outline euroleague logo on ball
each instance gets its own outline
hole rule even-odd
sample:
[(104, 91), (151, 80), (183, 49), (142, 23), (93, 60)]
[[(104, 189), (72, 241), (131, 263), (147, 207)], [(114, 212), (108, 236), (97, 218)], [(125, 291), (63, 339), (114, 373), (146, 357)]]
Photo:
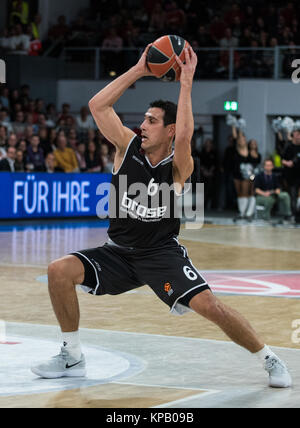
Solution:
[(190, 45), (186, 40), (179, 36), (175, 35), (165, 35), (154, 41), (147, 54), (147, 64), (151, 72), (158, 78), (164, 81), (179, 81), (181, 70), (176, 61), (176, 54), (182, 62), (184, 62), (185, 56), (184, 49), (190, 47)]

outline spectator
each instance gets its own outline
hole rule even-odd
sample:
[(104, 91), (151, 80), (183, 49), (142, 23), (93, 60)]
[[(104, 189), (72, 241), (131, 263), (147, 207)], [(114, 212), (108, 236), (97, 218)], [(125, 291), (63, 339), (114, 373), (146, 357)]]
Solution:
[(18, 139), (22, 137), (24, 137), (25, 127), (26, 129), (26, 124), (24, 120), (24, 115), (23, 111), (18, 111), (20, 112), (17, 112), (15, 121), (12, 124), (13, 131), (16, 135)]
[(10, 119), (8, 115), (8, 111), (6, 108), (2, 108), (0, 111), (0, 125), (5, 127), (6, 128), (8, 133), (14, 132), (11, 124)]
[(77, 158), (78, 164), (80, 171), (80, 172), (84, 172), (87, 170), (86, 161), (86, 156), (85, 158), (86, 152), (86, 147), (84, 143), (82, 142), (77, 145), (77, 148), (75, 153)]
[(22, 139), (18, 142), (17, 146), (17, 150), (21, 150), (23, 152), (23, 156), (25, 160), (26, 159), (27, 151), (27, 144), (26, 140)]
[(87, 149), (85, 157), (86, 162), (87, 172), (101, 172), (103, 168), (102, 160), (98, 149), (96, 145), (93, 141), (90, 141), (87, 146)]
[(15, 172), (25, 172), (24, 155), (23, 151), (18, 149), (16, 152), (16, 157), (14, 165), (15, 169)]
[(64, 172), (62, 169), (56, 166), (56, 161), (54, 153), (50, 152), (46, 155), (45, 160), (45, 164), (44, 171), (48, 173), (60, 172)]
[(58, 124), (60, 121), (64, 121), (64, 126), (66, 126), (66, 121), (69, 119), (71, 119), (70, 123), (73, 125), (75, 125), (75, 119), (73, 116), (70, 112), (70, 104), (68, 103), (63, 103), (62, 107), (62, 111), (58, 116)]
[(31, 144), (30, 143), (31, 137), (36, 133), (34, 127), (31, 125), (27, 125), (25, 129), (24, 135), (24, 139), (26, 140), (27, 145)]
[(107, 51), (103, 55), (103, 59), (104, 67), (106, 74), (115, 75), (120, 71), (120, 66), (122, 62), (122, 54), (123, 40), (117, 33), (116, 28), (110, 28), (107, 35), (103, 41), (102, 48), (105, 48)]
[(82, 106), (80, 110), (80, 114), (76, 116), (76, 124), (79, 131), (90, 129), (95, 129), (95, 123), (92, 116), (89, 112), (89, 110), (86, 106)]
[(259, 153), (257, 141), (255, 139), (251, 139), (248, 143), (249, 156), (249, 160), (252, 165), (253, 165), (254, 169), (258, 168), (261, 162), (261, 154)]
[(68, 138), (67, 136), (68, 142), (68, 146), (71, 147), (76, 153), (78, 142), (78, 138), (77, 133), (75, 128), (71, 128), (68, 133)]
[(8, 52), (10, 48), (11, 37), (13, 34), (11, 29), (9, 32), (8, 28), (4, 28), (1, 32), (0, 42), (0, 53), (3, 53), (1, 52), (2, 50), (4, 54)]
[(27, 149), (26, 164), (26, 169), (30, 171), (38, 172), (39, 171), (43, 171), (44, 167), (44, 156), (42, 148), (38, 145), (40, 145), (40, 141), (39, 136), (34, 134), (31, 138), (30, 140), (30, 144)]
[(297, 213), (300, 209), (300, 130), (294, 130), (292, 134), (292, 140), (287, 146), (283, 154), (282, 164), (284, 167), (283, 173), (291, 199), (293, 213)]
[(247, 142), (245, 137), (241, 130), (238, 131), (233, 125), (232, 129), (232, 133), (234, 144), (236, 148), (234, 162), (233, 174), (235, 189), (236, 189), (238, 209), (239, 213), (235, 220), (244, 219), (251, 220), (253, 214), (255, 209), (255, 198), (253, 194), (253, 187), (251, 179), (253, 176), (253, 167), (250, 162)]
[(102, 166), (103, 164), (102, 172), (107, 173), (111, 173), (113, 168), (113, 161), (112, 157), (109, 152), (109, 147), (106, 143), (102, 143), (100, 147), (100, 152), (101, 160)]
[(264, 171), (256, 176), (255, 181), (256, 204), (264, 207), (262, 218), (267, 221), (270, 220), (271, 215), (271, 211), (276, 202), (278, 201), (280, 213), (284, 218), (286, 220), (291, 220), (291, 202), (289, 194), (281, 191), (277, 176), (273, 172), (274, 165), (272, 159), (266, 159), (264, 162)]
[(10, 147), (16, 148), (17, 144), (17, 137), (15, 133), (11, 133), (8, 138), (7, 146)]
[(4, 108), (9, 110), (10, 108), (9, 91), (8, 87), (4, 86), (2, 87), (0, 87), (0, 102), (1, 108)]
[(2, 125), (0, 125), (0, 160), (6, 157), (6, 148), (5, 150), (7, 139), (7, 133), (6, 128)]
[(57, 129), (51, 128), (48, 131), (49, 149), (52, 153), (53, 152), (56, 150), (56, 143), (55, 145), (57, 138), (58, 134), (56, 130)]
[(7, 152), (7, 157), (1, 160), (0, 161), (0, 171), (7, 172), (13, 172), (15, 171), (14, 162), (15, 164), (16, 154), (16, 148), (14, 147), (8, 147)]
[(239, 46), (242, 47), (251, 47), (252, 37), (251, 31), (249, 27), (247, 27), (243, 29), (242, 36), (241, 35)]
[(10, 38), (9, 53), (23, 55), (28, 55), (29, 50), (30, 46), (30, 37), (24, 33), (21, 24), (16, 24), (14, 28), (14, 35)]
[(40, 26), (42, 19), (41, 15), (40, 14), (36, 14), (34, 17), (34, 18), (30, 25), (31, 25), (31, 29), (34, 40), (41, 40)]
[(221, 39), (219, 44), (221, 48), (226, 48), (237, 47), (238, 45), (238, 40), (237, 38), (232, 36), (232, 32), (231, 28), (227, 27), (225, 31), (225, 34), (223, 38)]
[(208, 33), (206, 28), (205, 25), (201, 24), (200, 24), (197, 30), (196, 36), (196, 40), (199, 48), (203, 47), (207, 47), (214, 46), (214, 43), (211, 37)]
[(65, 172), (77, 172), (79, 171), (77, 159), (74, 150), (68, 147), (67, 146), (67, 140), (65, 136), (60, 134), (57, 138), (57, 148), (54, 153), (56, 164), (56, 166), (60, 168)]
[(224, 19), (227, 24), (227, 25), (231, 27), (234, 23), (235, 22), (235, 18), (238, 17), (241, 22), (243, 22), (245, 17), (243, 12), (241, 11), (240, 6), (237, 2), (233, 2), (232, 6), (229, 11), (225, 14)]
[(28, 24), (29, 14), (29, 6), (27, 1), (21, 0), (14, 0), (16, 1), (12, 1), (10, 17), (10, 24), (19, 24), (24, 25)]
[(204, 145), (200, 153), (200, 162), (201, 180), (204, 184), (204, 207), (210, 209), (213, 205), (215, 194), (215, 188), (217, 175), (218, 165), (217, 153), (214, 146), (212, 139), (207, 139), (204, 143)]
[(185, 28), (186, 20), (186, 16), (183, 10), (179, 8), (176, 2), (177, 1), (169, 1), (171, 2), (167, 3), (165, 7), (166, 11), (166, 18), (165, 23), (166, 27), (165, 28), (168, 33), (175, 34), (183, 35), (184, 30)]
[(47, 122), (47, 126), (53, 128), (55, 128), (58, 118), (55, 105), (53, 103), (49, 103), (46, 108)]
[(28, 24), (26, 33), (30, 38), (30, 44), (28, 52), (29, 57), (30, 56), (38, 56), (41, 54), (42, 50), (42, 43), (40, 39), (34, 37), (33, 28), (30, 24), (29, 26)]
[(217, 12), (213, 18), (212, 17), (212, 22), (210, 26), (210, 34), (215, 43), (219, 45), (219, 41), (223, 38), (225, 34), (226, 26), (223, 20)]
[(45, 157), (49, 152), (51, 152), (53, 151), (49, 141), (48, 132), (48, 128), (45, 126), (41, 126), (39, 129), (38, 134), (40, 141), (40, 146), (42, 149)]
[(154, 6), (150, 18), (149, 27), (148, 31), (151, 32), (155, 33), (157, 35), (161, 33), (165, 27), (166, 14), (160, 2), (157, 2)]
[(70, 29), (66, 22), (66, 18), (64, 15), (60, 15), (57, 19), (57, 23), (51, 27), (50, 28), (48, 34), (48, 36), (51, 42), (54, 42), (59, 40), (63, 41), (67, 40), (70, 33)]

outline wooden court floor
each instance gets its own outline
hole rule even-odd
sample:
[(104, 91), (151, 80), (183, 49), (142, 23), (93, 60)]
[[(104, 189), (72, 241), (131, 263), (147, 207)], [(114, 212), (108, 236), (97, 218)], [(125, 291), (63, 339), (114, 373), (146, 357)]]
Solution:
[[(72, 251), (101, 245), (106, 239), (106, 229), (89, 227), (59, 227), (54, 224), (49, 227), (33, 227), (0, 231), (0, 318), (6, 323), (22, 323), (30, 329), (30, 325), (57, 325), (48, 296), (45, 278), (48, 262)], [(201, 272), (244, 271), (258, 272), (262, 271), (275, 272), (300, 272), (300, 229), (226, 225), (205, 225), (201, 230), (187, 230), (183, 227), (179, 238), (182, 245), (186, 247), (195, 267)], [(227, 337), (214, 325), (193, 313), (178, 317), (170, 315), (167, 307), (145, 286), (132, 293), (128, 293), (118, 296), (109, 296), (97, 297), (78, 292), (81, 311), (81, 328), (117, 332), (204, 339), (216, 341), (228, 341)], [(111, 384), (87, 388), (83, 399), (78, 389), (56, 393), (12, 395), (8, 396), (0, 395), (0, 407), (149, 407), (162, 404), (165, 391), (162, 386), (117, 385)], [(268, 345), (293, 349), (300, 349), (300, 344), (292, 341), (292, 322), (300, 318), (300, 300), (296, 298), (266, 295), (255, 295), (247, 292), (237, 294), (227, 293), (218, 293), (219, 298), (243, 314), (252, 324)], [(178, 389), (174, 388), (169, 396), (169, 401), (181, 399), (199, 391)], [(138, 401), (133, 401), (130, 397), (145, 397)]]

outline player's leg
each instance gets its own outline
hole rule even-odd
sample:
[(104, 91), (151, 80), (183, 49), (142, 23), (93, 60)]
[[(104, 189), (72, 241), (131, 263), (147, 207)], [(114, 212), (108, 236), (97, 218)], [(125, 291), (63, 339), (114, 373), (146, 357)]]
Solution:
[(161, 300), (170, 306), (172, 313), (182, 314), (188, 310), (192, 310), (218, 325), (226, 334), (229, 338), (239, 345), (245, 348), (264, 362), (266, 368), (270, 362), (272, 366), (269, 371), (270, 375), (270, 386), (286, 387), (291, 385), (291, 378), (285, 366), (280, 360), (264, 343), (247, 320), (243, 316), (233, 309), (224, 304), (213, 295), (208, 284), (193, 265), (187, 254), (187, 250), (175, 240), (176, 244), (174, 246), (174, 241), (169, 243), (167, 247), (160, 250), (150, 256), (146, 254), (144, 259), (139, 261), (137, 269), (141, 271), (141, 275), (146, 281)]
[(213, 294), (210, 290), (205, 290), (202, 292), (197, 294), (190, 300), (189, 305), (195, 312), (199, 314), (218, 325), (231, 340), (253, 353), (260, 351), (264, 346), (264, 344), (250, 324), (241, 314), (224, 304), (218, 299)]
[(83, 284), (85, 270), (84, 266), (80, 259), (72, 255), (68, 255), (51, 263), (48, 268), (48, 289), (54, 311), (61, 328), (61, 332), (70, 332), (77, 331), (79, 326), (79, 320), (80, 316), (79, 309), (79, 305), (76, 290), (76, 284)]
[(269, 374), (269, 386), (274, 387), (290, 387), (292, 383), (291, 377), (285, 365), (273, 351), (267, 346), (264, 343), (246, 319), (239, 313), (230, 307), (224, 304), (218, 299), (208, 290), (205, 290), (192, 297), (188, 305), (197, 313), (203, 316), (220, 327), (229, 338), (237, 344), (245, 348), (261, 360), (265, 369)]
[(121, 255), (107, 244), (101, 247), (76, 252), (51, 263), (48, 270), (49, 282), (49, 291), (54, 311), (61, 328), (63, 345), (60, 354), (43, 363), (37, 364), (31, 368), (34, 373), (44, 378), (55, 378), (69, 376), (85, 376), (85, 360), (81, 350), (79, 334), (79, 306), (76, 291), (76, 284), (82, 285), (85, 291), (95, 295), (114, 294), (120, 294), (144, 284), (139, 283), (125, 259), (126, 255)]
[(61, 329), (63, 345), (59, 354), (47, 361), (33, 365), (31, 369), (34, 374), (46, 378), (56, 378), (65, 376), (72, 377), (78, 377), (85, 376), (85, 359), (81, 349), (79, 335), (79, 317), (80, 319), (79, 305), (75, 285), (83, 282), (85, 270), (81, 261), (76, 257), (72, 255), (68, 255), (51, 263), (48, 268), (48, 289), (54, 311)]

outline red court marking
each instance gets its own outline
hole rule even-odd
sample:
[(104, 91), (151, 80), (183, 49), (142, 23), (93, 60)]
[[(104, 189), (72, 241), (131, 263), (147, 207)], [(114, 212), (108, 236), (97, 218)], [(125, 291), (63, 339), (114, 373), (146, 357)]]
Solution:
[(244, 271), (220, 272), (211, 272), (203, 273), (205, 278), (213, 291), (226, 294), (266, 296), (284, 297), (295, 298), (300, 298), (300, 272), (276, 272)]
[(21, 344), (21, 342), (15, 342), (3, 341), (5, 342), (1, 341), (0, 340), (0, 345), (4, 345), (2, 344), (7, 345), (12, 345)]

